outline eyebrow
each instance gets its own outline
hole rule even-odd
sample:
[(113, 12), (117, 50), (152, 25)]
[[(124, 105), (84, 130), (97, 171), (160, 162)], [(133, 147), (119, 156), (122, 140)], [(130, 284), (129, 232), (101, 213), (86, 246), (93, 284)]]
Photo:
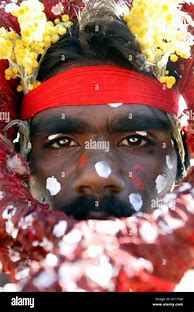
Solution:
[[(55, 134), (60, 133), (68, 133), (83, 134), (88, 132), (92, 132), (94, 133), (99, 131), (98, 127), (90, 124), (86, 121), (73, 117), (65, 117), (65, 119), (61, 119), (61, 118), (53, 116), (45, 119), (41, 118), (40, 120), (33, 123), (32, 119), (30, 129), (31, 136)], [(132, 131), (138, 131), (151, 129), (162, 130), (166, 132), (171, 129), (170, 121), (166, 117), (166, 120), (158, 118), (158, 115), (155, 119), (153, 116), (149, 116), (141, 114), (134, 113), (131, 120), (128, 115), (117, 117), (113, 120), (109, 121), (107, 127), (108, 132), (113, 133)]]
[(54, 117), (49, 117), (51, 118), (42, 119), (41, 117), (41, 120), (36, 122), (36, 123), (31, 122), (30, 131), (31, 135), (34, 136), (46, 134), (68, 133), (75, 133), (82, 134), (90, 130), (91, 130), (91, 126), (86, 122), (80, 119), (75, 118), (71, 117), (65, 117), (65, 119), (58, 118)]
[(170, 130), (171, 126), (170, 122), (166, 117), (166, 120), (164, 119), (159, 118), (158, 116), (154, 118), (153, 116), (149, 116), (141, 114), (134, 114), (132, 115), (132, 119), (124, 117), (117, 117), (109, 126), (109, 131), (113, 133), (129, 131), (134, 131), (151, 130), (162, 130), (166, 132)]

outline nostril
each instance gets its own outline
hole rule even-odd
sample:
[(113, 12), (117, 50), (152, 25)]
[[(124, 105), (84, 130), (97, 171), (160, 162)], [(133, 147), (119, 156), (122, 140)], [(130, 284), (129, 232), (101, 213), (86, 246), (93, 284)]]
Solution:
[(84, 185), (80, 186), (78, 189), (78, 192), (85, 195), (92, 195), (92, 191), (90, 187), (88, 186), (82, 186)]

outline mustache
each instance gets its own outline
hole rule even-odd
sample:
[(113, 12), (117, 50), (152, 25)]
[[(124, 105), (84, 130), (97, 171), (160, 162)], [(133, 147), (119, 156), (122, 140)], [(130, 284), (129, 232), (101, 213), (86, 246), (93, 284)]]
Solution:
[(99, 219), (105, 219), (108, 217), (117, 217), (115, 218), (129, 217), (135, 213), (137, 212), (135, 211), (130, 203), (126, 203), (119, 199), (113, 196), (105, 196), (98, 200), (94, 197), (84, 196), (81, 197), (79, 197), (68, 205), (63, 205), (59, 210), (64, 212), (66, 215), (71, 216), (78, 220), (86, 220), (90, 218)]

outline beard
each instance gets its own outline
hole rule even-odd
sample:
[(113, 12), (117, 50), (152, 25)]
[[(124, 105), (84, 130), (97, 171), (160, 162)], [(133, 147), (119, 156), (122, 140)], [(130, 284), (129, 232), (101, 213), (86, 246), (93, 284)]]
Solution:
[(66, 215), (71, 216), (77, 220), (98, 219), (107, 219), (111, 217), (121, 218), (124, 217), (129, 217), (136, 212), (130, 203), (126, 203), (118, 199), (113, 196), (106, 196), (102, 197), (98, 202), (96, 198), (87, 196), (81, 196), (75, 200), (67, 205), (63, 205), (59, 210), (64, 212)]

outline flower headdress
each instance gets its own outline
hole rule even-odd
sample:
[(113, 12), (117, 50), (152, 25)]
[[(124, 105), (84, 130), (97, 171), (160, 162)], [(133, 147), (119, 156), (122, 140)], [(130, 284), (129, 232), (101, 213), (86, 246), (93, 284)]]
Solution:
[(181, 10), (183, 3), (190, 3), (194, 4), (194, 1), (164, 0), (154, 0), (150, 1), (142, 0), (134, 0), (133, 5), (129, 13), (125, 15), (125, 19), (131, 32), (135, 35), (140, 46), (142, 53), (152, 65), (152, 71), (157, 79), (162, 83), (165, 83), (168, 88), (170, 88), (174, 85), (176, 81), (175, 77), (169, 75), (167, 68), (168, 61), (177, 62), (179, 58), (186, 59), (191, 58), (191, 48), (194, 42), (194, 37), (188, 30), (189, 25), (194, 26), (194, 24), (191, 16)]
[(17, 78), (20, 78), (20, 84), (17, 88), (17, 91), (23, 91), (25, 94), (40, 84), (36, 79), (37, 77), (39, 65), (47, 50), (51, 45), (52, 43), (56, 43), (67, 31), (67, 29), (73, 24), (69, 20), (69, 16), (65, 14), (61, 16), (61, 20), (57, 18), (52, 22), (47, 20), (46, 14), (44, 12), (44, 5), (38, 0), (25, 0), (19, 5), (13, 4), (7, 5), (5, 9), (17, 18), (20, 28), (20, 34), (18, 34), (14, 31), (5, 29), (4, 27), (0, 27), (0, 59), (7, 59), (9, 62), (9, 66), (5, 72), (5, 78), (8, 80)]

